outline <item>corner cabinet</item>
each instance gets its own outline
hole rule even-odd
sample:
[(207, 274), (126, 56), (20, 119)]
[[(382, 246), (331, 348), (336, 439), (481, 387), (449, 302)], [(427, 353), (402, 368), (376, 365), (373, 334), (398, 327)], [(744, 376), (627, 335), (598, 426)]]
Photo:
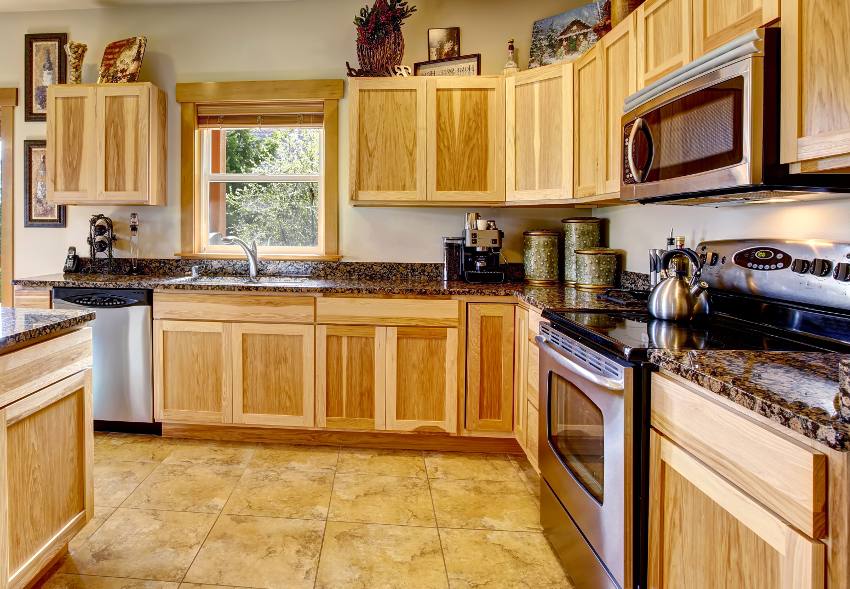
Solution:
[(58, 204), (164, 205), (166, 201), (167, 163), (167, 106), (165, 93), (150, 83), (131, 83), (127, 84), (53, 85), (48, 88), (47, 136), (48, 200)]

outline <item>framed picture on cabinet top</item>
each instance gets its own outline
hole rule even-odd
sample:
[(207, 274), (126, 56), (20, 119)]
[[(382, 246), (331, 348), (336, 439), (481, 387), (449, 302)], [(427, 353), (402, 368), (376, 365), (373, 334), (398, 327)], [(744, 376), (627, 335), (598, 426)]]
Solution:
[(414, 76), (475, 76), (480, 75), (481, 67), (481, 54), (472, 54), (463, 56), (414, 63)]
[(30, 122), (46, 121), (47, 103), (47, 87), (53, 84), (66, 84), (67, 68), (67, 56), (64, 48), (67, 43), (67, 33), (52, 33), (50, 34), (25, 34), (25, 121)]
[(455, 27), (449, 28), (434, 28), (428, 30), (428, 38), (429, 60), (433, 60), (460, 57), (460, 28)]
[(24, 227), (66, 227), (66, 206), (48, 202), (47, 195), (46, 140), (24, 140)]

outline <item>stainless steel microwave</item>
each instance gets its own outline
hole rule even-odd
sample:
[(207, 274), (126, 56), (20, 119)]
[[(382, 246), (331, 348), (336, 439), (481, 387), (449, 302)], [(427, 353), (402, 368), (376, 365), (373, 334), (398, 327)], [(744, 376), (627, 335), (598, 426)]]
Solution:
[(665, 77), (626, 101), (627, 111), (622, 120), (623, 159), (621, 183), (621, 200), (647, 203), (702, 204), (716, 206), (768, 199), (781, 201), (831, 197), (850, 193), (850, 174), (791, 174), (787, 165), (780, 164), (779, 145), (780, 76), (779, 29), (754, 31)]

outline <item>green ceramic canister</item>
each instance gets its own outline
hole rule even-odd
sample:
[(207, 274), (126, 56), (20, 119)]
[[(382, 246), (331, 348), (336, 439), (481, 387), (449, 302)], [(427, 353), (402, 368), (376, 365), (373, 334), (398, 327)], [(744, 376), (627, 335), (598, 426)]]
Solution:
[(567, 286), (575, 286), (577, 281), (576, 272), (576, 250), (599, 247), (601, 243), (601, 219), (589, 217), (561, 219), (564, 226), (564, 281)]
[(523, 254), (525, 274), (525, 281), (533, 285), (551, 285), (559, 283), (559, 232), (550, 230), (524, 231), (524, 243)]
[(618, 251), (606, 248), (590, 248), (576, 250), (576, 262), (575, 266), (576, 276), (575, 289), (583, 291), (598, 292), (613, 288), (616, 284), (618, 261)]

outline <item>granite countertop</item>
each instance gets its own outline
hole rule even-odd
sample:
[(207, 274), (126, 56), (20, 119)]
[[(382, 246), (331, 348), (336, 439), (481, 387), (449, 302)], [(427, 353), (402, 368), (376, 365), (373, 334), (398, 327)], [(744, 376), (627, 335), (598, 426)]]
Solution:
[(92, 311), (78, 310), (51, 310), (29, 309), (9, 307), (0, 307), (0, 354), (19, 348), (28, 342), (44, 338), (82, 325), (94, 319), (96, 314)]
[(714, 351), (680, 351), (656, 350), (650, 353), (650, 360), (662, 369), (673, 373), (818, 442), (837, 450), (850, 451), (850, 356), (837, 353), (818, 352)]

